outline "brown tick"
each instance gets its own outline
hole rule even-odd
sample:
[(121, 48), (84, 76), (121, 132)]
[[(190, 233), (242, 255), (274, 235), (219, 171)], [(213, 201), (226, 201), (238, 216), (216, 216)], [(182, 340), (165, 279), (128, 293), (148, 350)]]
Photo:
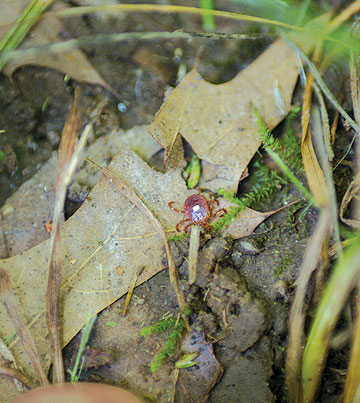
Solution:
[[(218, 210), (213, 213), (212, 212), (214, 205), (219, 205), (219, 201), (213, 198), (214, 197), (210, 194), (208, 202), (202, 194), (193, 194), (186, 199), (184, 205), (184, 210), (180, 210), (172, 206), (173, 201), (168, 203), (169, 207), (173, 210), (180, 213), (185, 214), (189, 217), (180, 221), (176, 226), (176, 230), (180, 233), (180, 226), (185, 223), (188, 222), (183, 229), (185, 231), (193, 225), (199, 225), (204, 227), (205, 231), (209, 231), (210, 227), (209, 222), (213, 220), (216, 216), (221, 217), (226, 214), (226, 210), (223, 208)], [(217, 214), (222, 212), (222, 214), (220, 215)]]

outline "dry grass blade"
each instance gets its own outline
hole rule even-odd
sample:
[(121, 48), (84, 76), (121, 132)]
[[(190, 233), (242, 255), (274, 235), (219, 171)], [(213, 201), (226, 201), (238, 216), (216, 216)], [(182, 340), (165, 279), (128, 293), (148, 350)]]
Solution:
[(127, 309), (130, 303), (134, 289), (136, 286), (137, 281), (138, 277), (139, 277), (144, 269), (144, 267), (143, 266), (140, 270), (135, 273), (133, 278), (130, 284), (129, 288), (124, 305), (122, 313), (123, 316), (125, 316), (127, 312)]
[(77, 108), (78, 96), (78, 91), (75, 91), (75, 97), (72, 110), (65, 123), (58, 155), (58, 159), (55, 188), (55, 200), (52, 229), (50, 241), (50, 253), (46, 301), (48, 328), (54, 365), (54, 379), (56, 383), (61, 383), (65, 382), (61, 346), (62, 346), (59, 322), (60, 314), (60, 291), (64, 251), (63, 251), (60, 233), (60, 226), (63, 221), (63, 210), (67, 187), (78, 163), (81, 150), (85, 144), (90, 128), (87, 126), (83, 133), (75, 151), (74, 150), (76, 137), (79, 129), (81, 115)]
[(4, 269), (0, 267), (0, 299), (23, 345), (24, 349), (30, 360), (34, 369), (38, 376), (41, 384), (45, 385), (49, 383), (42, 366), (34, 341), (25, 321), (12, 291), (8, 275)]
[[(328, 202), (328, 192), (323, 173), (321, 169), (314, 150), (311, 137), (311, 132), (309, 127), (312, 92), (314, 81), (314, 74), (309, 73), (306, 80), (306, 84), (304, 92), (304, 97), (302, 115), (302, 140), (301, 149), (304, 168), (309, 186), (313, 195), (314, 195), (316, 201), (319, 206), (325, 206)], [(314, 56), (318, 59), (320, 56), (320, 47), (318, 46)]]
[[(146, 214), (149, 218), (157, 230), (163, 240), (168, 260), (170, 282), (175, 292), (179, 306), (182, 312), (184, 311), (185, 301), (184, 297), (179, 289), (178, 280), (175, 264), (171, 254), (167, 239), (166, 234), (161, 224), (154, 216), (148, 208), (134, 191), (128, 185), (124, 180), (116, 175), (106, 168), (103, 167), (93, 161), (87, 160), (91, 163), (96, 166), (127, 199)], [(184, 314), (184, 322), (188, 325), (187, 319)]]
[(344, 307), (351, 292), (358, 283), (360, 276), (360, 237), (359, 235), (354, 243), (345, 251), (343, 260), (336, 263), (331, 276), (328, 282), (314, 319), (307, 342), (304, 353), (302, 374), (303, 382), (303, 400), (306, 402), (312, 402), (314, 398), (321, 379), (322, 370), (325, 364), (331, 336), (341, 312)]
[(314, 233), (308, 242), (297, 283), (295, 299), (291, 309), (289, 336), (287, 351), (286, 366), (286, 380), (288, 391), (288, 398), (290, 402), (300, 402), (302, 394), (301, 385), (299, 381), (301, 374), (301, 361), (304, 339), (305, 307), (305, 297), (308, 284), (313, 273), (318, 266), (321, 259), (320, 252), (326, 244), (331, 232), (332, 213), (330, 208), (325, 208), (321, 213), (320, 218)]
[(359, 12), (360, 10), (360, 1), (354, 1), (339, 14), (333, 19), (329, 25), (329, 32), (330, 32), (338, 28), (345, 22), (355, 14)]
[[(330, 153), (332, 153), (330, 142), (330, 133), (328, 130), (326, 106), (319, 88), (316, 83), (314, 87), (320, 101), (321, 107), (321, 114), (316, 106), (314, 107), (313, 114), (315, 139), (317, 144), (319, 157), (323, 173), (326, 180), (327, 190), (329, 197), (328, 204), (332, 210), (333, 226), (334, 239), (337, 244), (341, 245), (341, 240), (338, 216), (338, 210), (335, 185), (329, 160), (331, 160)], [(343, 256), (341, 247), (338, 251), (338, 256), (340, 260)], [(328, 137), (328, 145), (326, 146), (327, 139)]]

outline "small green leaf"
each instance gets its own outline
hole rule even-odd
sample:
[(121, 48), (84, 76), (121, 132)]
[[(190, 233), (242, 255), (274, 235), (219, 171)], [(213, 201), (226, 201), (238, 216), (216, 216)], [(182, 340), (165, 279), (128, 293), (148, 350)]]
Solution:
[(178, 360), (175, 365), (177, 366), (175, 367), (181, 369), (185, 368), (189, 368), (193, 366), (198, 364), (198, 362), (192, 360), (198, 356), (198, 352), (193, 352), (195, 353), (189, 353), (184, 355), (181, 360)]
[(112, 328), (116, 327), (116, 324), (114, 322), (110, 322), (110, 321), (106, 323), (109, 327), (114, 327)]
[(199, 158), (195, 155), (194, 154), (191, 160), (185, 170), (185, 171), (189, 176), (187, 181), (187, 185), (188, 189), (191, 189), (196, 187), (199, 181), (200, 176), (201, 172), (201, 166)]
[(4, 152), (0, 150), (0, 162), (4, 159), (5, 155), (5, 153)]

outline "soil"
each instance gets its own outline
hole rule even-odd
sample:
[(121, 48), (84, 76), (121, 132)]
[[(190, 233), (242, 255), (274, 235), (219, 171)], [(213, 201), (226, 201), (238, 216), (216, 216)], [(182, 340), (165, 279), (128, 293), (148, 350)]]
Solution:
[[(209, 402), (258, 402), (285, 401), (284, 372), (288, 317), (293, 295), (292, 289), (308, 238), (317, 220), (317, 212), (311, 208), (300, 222), (299, 216), (303, 209), (304, 205), (292, 207), (273, 216), (257, 229), (258, 234), (250, 238), (234, 241), (218, 237), (203, 240), (199, 260), (197, 281), (190, 287), (186, 284), (188, 239), (173, 242), (171, 246), (184, 291), (192, 311), (190, 318), (191, 330), (202, 333), (206, 342), (213, 348), (216, 359), (223, 369), (223, 374), (214, 376), (203, 396), (208, 395)], [(24, 66), (14, 73), (11, 80), (4, 75), (0, 74), (0, 128), (6, 132), (0, 135), (0, 148), (7, 155), (0, 168), (0, 206), (24, 182), (34, 175), (41, 164), (49, 159), (58, 146), (65, 118), (73, 99), (74, 87), (81, 86), (81, 106), (84, 112), (84, 120), (90, 119), (92, 110), (105, 99), (106, 104), (95, 126), (94, 139), (116, 128), (128, 129), (135, 125), (150, 123), (163, 100), (167, 87), (175, 84), (179, 63), (174, 57), (175, 48), (182, 48), (182, 62), (191, 70), (200, 47), (203, 47), (199, 62), (199, 71), (209, 82), (218, 83), (227, 81), (257, 56), (271, 41), (269, 36), (260, 40), (244, 42), (237, 40), (221, 41), (197, 39), (187, 42), (183, 40), (131, 41), (84, 49), (90, 61), (121, 98), (103, 88), (71, 81), (64, 81), (63, 74), (40, 67)], [(81, 380), (99, 381), (127, 388), (147, 401), (167, 401), (176, 393), (175, 402), (201, 401), (200, 397), (192, 399), (188, 386), (174, 392), (174, 374), (171, 369), (179, 354), (166, 365), (159, 376), (152, 377), (148, 367), (155, 353), (168, 337), (163, 334), (146, 339), (139, 337), (139, 330), (167, 314), (177, 315), (177, 303), (165, 271), (135, 289), (127, 316), (122, 318), (124, 297), (100, 314), (91, 336), (89, 346), (91, 350), (110, 354), (104, 362), (82, 372)], [(187, 31), (201, 30), (201, 21), (196, 16), (144, 15), (96, 18), (92, 16), (63, 21), (72, 36), (131, 31), (172, 31), (181, 26)], [(326, 401), (341, 393), (334, 383), (342, 377), (330, 369), (324, 374), (323, 387), (317, 401)], [(295, 189), (286, 186), (262, 207), (264, 211), (274, 210), (288, 195), (299, 196)], [(243, 32), (247, 30), (247, 24), (219, 20), (216, 25), (219, 32)], [(65, 359), (68, 369), (72, 369), (74, 353), (79, 341), (77, 337), (65, 348)], [(343, 167), (340, 174), (344, 190), (350, 181), (351, 168)], [(334, 145), (339, 156), (350, 139), (346, 132), (341, 142)], [(160, 153), (152, 163), (158, 169), (164, 169)], [(219, 1), (218, 8), (232, 10), (228, 3)], [(120, 112), (117, 107), (120, 102), (126, 105), (126, 111)], [(49, 100), (46, 110), (42, 111), (45, 99)], [(188, 0), (183, 5), (193, 5), (198, 3)], [(338, 361), (336, 354), (332, 353), (330, 359)], [(269, 28), (261, 28), (263, 33), (269, 33)], [(196, 372), (191, 372), (196, 386)], [(240, 191), (247, 188), (245, 184), (240, 186)], [(163, 381), (168, 375), (168, 383)]]

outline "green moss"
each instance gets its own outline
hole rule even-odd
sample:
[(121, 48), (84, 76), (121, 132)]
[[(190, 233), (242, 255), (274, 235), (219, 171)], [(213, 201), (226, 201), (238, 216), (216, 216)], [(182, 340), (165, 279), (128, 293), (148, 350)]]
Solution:
[(167, 358), (172, 356), (176, 350), (178, 343), (182, 338), (183, 333), (186, 327), (183, 319), (179, 319), (178, 323), (175, 325), (163, 347), (160, 351), (154, 358), (151, 364), (150, 368), (152, 373), (154, 373), (162, 366), (164, 362)]
[[(162, 366), (166, 359), (172, 356), (175, 352), (178, 344), (182, 338), (184, 332), (186, 328), (185, 322), (182, 317), (176, 318), (170, 318), (161, 320), (151, 325), (146, 327), (141, 330), (140, 335), (147, 336), (158, 333), (163, 332), (169, 329), (173, 329), (163, 347), (160, 351), (154, 358), (151, 364), (150, 368), (152, 373), (154, 373)], [(183, 313), (185, 316), (189, 316), (191, 313), (191, 309), (185, 305)]]
[(172, 235), (168, 237), (168, 240), (171, 241), (177, 241), (185, 238), (189, 238), (189, 234), (184, 232), (176, 235)]
[(236, 198), (236, 194), (225, 189), (219, 189), (218, 193), (224, 196), (224, 198), (238, 206), (229, 208), (226, 214), (212, 225), (212, 231), (215, 232), (230, 224), (242, 212), (248, 207), (254, 208), (260, 204), (268, 200), (280, 187), (287, 182), (276, 172), (269, 169), (265, 164), (255, 163), (255, 171), (252, 179), (255, 183), (251, 191), (245, 194), (240, 198)]
[(176, 322), (176, 318), (170, 318), (166, 319), (160, 320), (159, 321), (153, 324), (142, 329), (140, 333), (141, 336), (147, 336), (165, 331), (170, 328), (174, 327), (174, 326)]
[(274, 270), (274, 275), (275, 277), (279, 277), (283, 272), (287, 270), (290, 265), (291, 265), (293, 260), (292, 256), (288, 255), (290, 256), (287, 256), (281, 257), (278, 265)]

